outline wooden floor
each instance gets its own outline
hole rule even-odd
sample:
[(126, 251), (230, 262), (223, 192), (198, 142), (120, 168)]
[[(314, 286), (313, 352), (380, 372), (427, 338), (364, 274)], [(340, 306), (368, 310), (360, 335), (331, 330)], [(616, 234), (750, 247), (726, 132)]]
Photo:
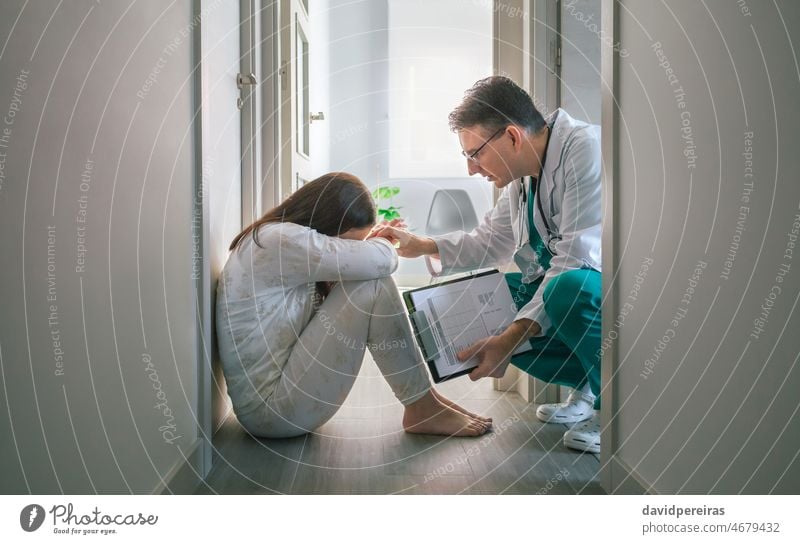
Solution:
[(401, 427), (402, 408), (367, 353), (361, 372), (346, 402), (334, 418), (311, 434), (291, 439), (256, 439), (246, 432), (231, 413), (214, 439), (215, 457), (211, 474), (197, 489), (195, 494), (373, 494), (603, 494), (598, 480), (599, 456), (568, 450), (561, 441), (566, 425), (540, 423), (535, 416), (535, 405), (529, 405), (516, 393), (494, 391), (490, 379), (473, 382), (464, 376), (437, 386), (439, 391), (472, 411), (493, 417), (494, 431), (476, 438), (456, 438), (406, 434)]

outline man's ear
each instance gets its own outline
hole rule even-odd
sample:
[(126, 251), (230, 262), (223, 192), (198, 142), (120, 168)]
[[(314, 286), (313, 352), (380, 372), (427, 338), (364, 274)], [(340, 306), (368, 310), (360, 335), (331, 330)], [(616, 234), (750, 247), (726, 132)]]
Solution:
[(520, 128), (515, 125), (509, 125), (506, 129), (511, 139), (514, 151), (520, 151), (523, 146), (524, 140), (523, 136), (524, 136), (523, 132)]

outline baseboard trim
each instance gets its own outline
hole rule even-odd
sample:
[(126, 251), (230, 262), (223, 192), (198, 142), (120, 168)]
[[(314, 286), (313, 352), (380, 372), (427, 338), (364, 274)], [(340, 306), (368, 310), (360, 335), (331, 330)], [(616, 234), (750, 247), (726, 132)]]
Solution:
[(617, 456), (612, 456), (610, 460), (611, 470), (611, 480), (613, 488), (609, 490), (611, 494), (636, 495), (652, 495), (659, 494), (657, 490), (650, 486), (644, 478), (624, 461)]
[(198, 437), (188, 450), (188, 454), (183, 458), (178, 460), (158, 485), (153, 489), (152, 494), (157, 495), (165, 494), (184, 495), (192, 494), (202, 480), (203, 470), (203, 450), (204, 440)]

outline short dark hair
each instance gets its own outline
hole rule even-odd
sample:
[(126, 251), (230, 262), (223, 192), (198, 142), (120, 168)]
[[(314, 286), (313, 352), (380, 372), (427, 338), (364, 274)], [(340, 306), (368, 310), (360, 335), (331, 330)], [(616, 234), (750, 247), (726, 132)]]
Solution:
[(531, 133), (539, 132), (545, 125), (545, 121), (542, 115), (535, 106), (529, 94), (509, 78), (504, 76), (491, 76), (478, 81), (469, 89), (465, 93), (463, 100), (449, 115), (449, 121), (450, 129), (454, 132), (473, 126), (479, 125), (492, 130), (498, 130), (511, 124), (522, 126)]

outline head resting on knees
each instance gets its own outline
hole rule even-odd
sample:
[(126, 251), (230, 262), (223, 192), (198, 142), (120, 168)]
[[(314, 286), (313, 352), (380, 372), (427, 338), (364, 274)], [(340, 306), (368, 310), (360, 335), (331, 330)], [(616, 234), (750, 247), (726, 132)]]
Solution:
[(359, 178), (352, 174), (341, 172), (332, 172), (323, 175), (305, 184), (278, 205), (268, 211), (259, 219), (243, 230), (232, 242), (229, 249), (234, 250), (246, 235), (251, 234), (255, 243), (260, 247), (257, 236), (258, 229), (262, 224), (271, 223), (288, 222), (309, 227), (324, 235), (363, 240), (375, 224), (377, 215), (375, 203), (369, 190)]

